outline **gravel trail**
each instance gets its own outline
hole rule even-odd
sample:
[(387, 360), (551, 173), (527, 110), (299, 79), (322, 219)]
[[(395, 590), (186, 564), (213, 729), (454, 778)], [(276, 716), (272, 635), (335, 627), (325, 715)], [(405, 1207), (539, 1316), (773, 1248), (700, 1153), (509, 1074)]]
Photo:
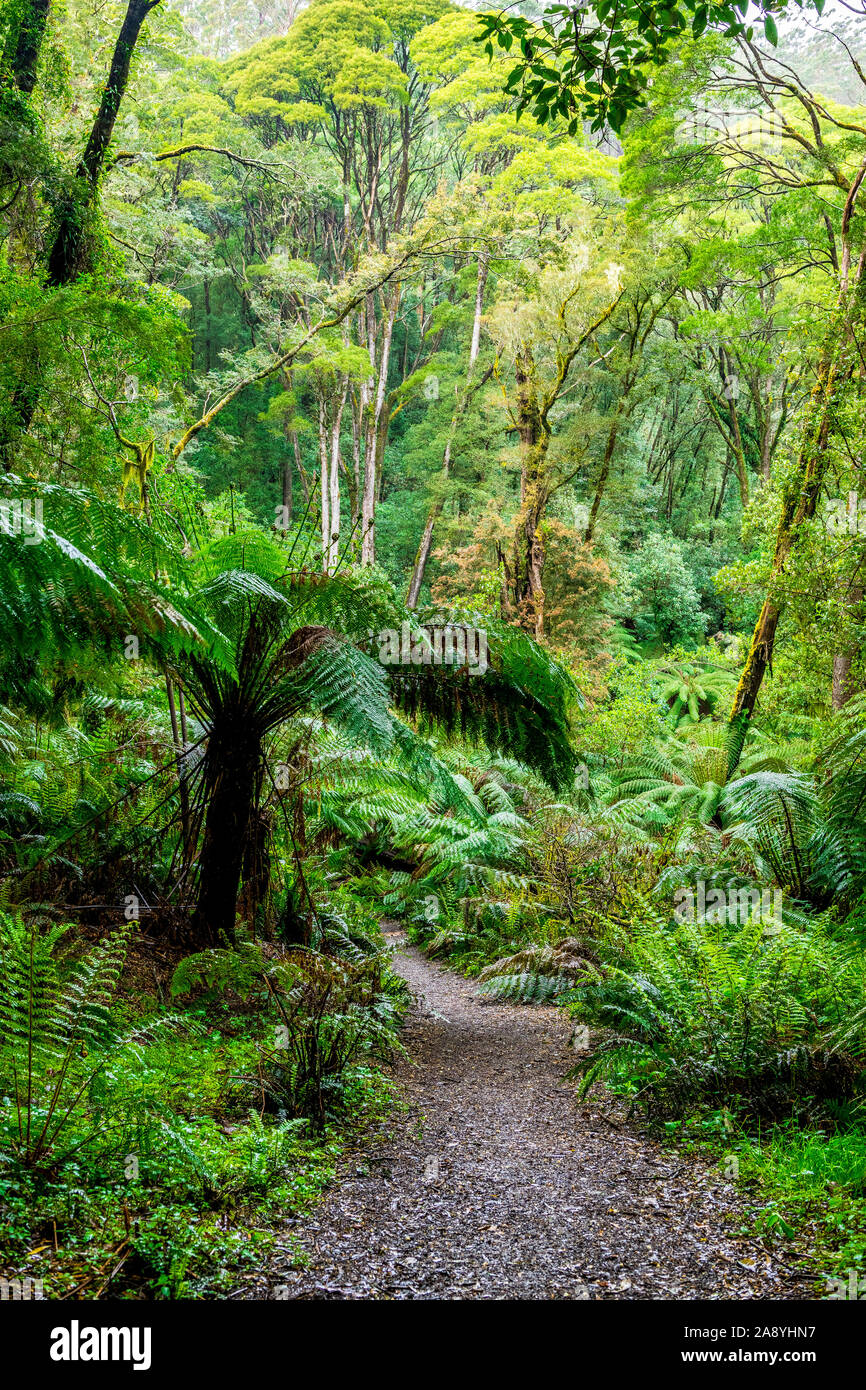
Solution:
[[(428, 961), (419, 951), (396, 940), (395, 968), (407, 978), (416, 1000), (403, 1035), (412, 1059), (397, 1074), (408, 1111), (388, 1117), (387, 1134), (370, 1136), (343, 1160), (333, 1190), (312, 1212), (291, 1223), (287, 1231), (306, 1253), (308, 1268), (293, 1268), (287, 1252), (268, 1272), (268, 1288), (289, 1299), (812, 1299), (815, 1275), (803, 1275), (758, 1243), (735, 1234), (743, 1206), (732, 1186), (684, 1154), (664, 1148), (574, 1100), (574, 1088), (560, 1079), (573, 1060), (568, 1020), (554, 1008), (480, 1003), (475, 984)], [(261, 1287), (251, 1297), (274, 1296)]]

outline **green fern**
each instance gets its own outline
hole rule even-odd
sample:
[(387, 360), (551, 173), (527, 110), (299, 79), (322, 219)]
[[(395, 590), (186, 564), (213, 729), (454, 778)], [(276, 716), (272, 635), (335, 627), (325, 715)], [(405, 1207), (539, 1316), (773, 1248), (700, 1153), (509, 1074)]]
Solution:
[(231, 991), (246, 1000), (257, 990), (265, 993), (264, 974), (266, 967), (260, 947), (253, 943), (241, 942), (232, 950), (216, 948), (191, 954), (180, 961), (173, 973), (170, 985), (171, 998), (183, 997), (198, 988), (219, 992)]
[(166, 1015), (121, 1034), (113, 1023), (110, 1006), (116, 995), (134, 923), (125, 923), (77, 962), (65, 984), (60, 979), (54, 951), (68, 929), (58, 925), (41, 932), (36, 923), (24, 923), (21, 919), (0, 913), (0, 1074), (9, 1090), (12, 1115), (4, 1117), (8, 1141), (20, 1161), (33, 1169), (62, 1163), (66, 1156), (65, 1137), (72, 1128), (85, 1131), (72, 1147), (99, 1139), (99, 1119), (89, 1113), (90, 1097), (101, 1075), (120, 1054), (140, 1058), (139, 1048), (161, 1030), (177, 1027), (179, 1020)]
[(573, 981), (564, 975), (547, 975), (535, 972), (523, 972), (516, 974), (497, 975), (483, 981), (479, 987), (479, 994), (501, 1001), (511, 1001), (527, 1004), (544, 1004), (553, 1002), (561, 998), (573, 988)]
[(599, 1077), (638, 1086), (642, 1103), (661, 1114), (678, 1113), (702, 1098), (716, 1104), (734, 1101), (768, 1115), (788, 1113), (797, 1096), (806, 1097), (818, 1071), (824, 1078), (824, 1096), (836, 1083), (839, 1097), (850, 1093), (856, 1070), (836, 1047), (834, 1064), (820, 1060), (833, 1030), (841, 1028), (866, 987), (861, 953), (835, 940), (828, 926), (813, 918), (808, 929), (751, 919), (736, 927), (699, 922), (671, 924), (638, 896), (633, 904), (634, 917), (620, 941), (629, 963), (619, 965), (614, 958), (575, 987), (568, 998), (581, 1015), (613, 1030), (575, 1069), (584, 1091)]

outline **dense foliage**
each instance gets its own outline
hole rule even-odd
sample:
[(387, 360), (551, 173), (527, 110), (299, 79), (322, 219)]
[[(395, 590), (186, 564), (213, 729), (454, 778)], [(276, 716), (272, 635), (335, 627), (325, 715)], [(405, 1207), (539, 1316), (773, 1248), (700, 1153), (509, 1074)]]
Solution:
[(0, 16), (0, 1270), (44, 1277), (51, 1295), (222, 1296), (269, 1245), (276, 1217), (320, 1193), (348, 1132), (387, 1111), (407, 998), (379, 925), (394, 919), (435, 958), (478, 978), (482, 998), (556, 1004), (575, 1017), (577, 1097), (619, 1098), (633, 1120), (738, 1161), (761, 1227), (790, 1237), (806, 1214), (820, 1232), (826, 1272), (866, 1261), (866, 502), (861, 501), (866, 334), (866, 120), (860, 11), (822, 18), (819, 3), (650, 7), (631, 3), (482, 16), (444, 0), (330, 0), (265, 5), (7, 0)]

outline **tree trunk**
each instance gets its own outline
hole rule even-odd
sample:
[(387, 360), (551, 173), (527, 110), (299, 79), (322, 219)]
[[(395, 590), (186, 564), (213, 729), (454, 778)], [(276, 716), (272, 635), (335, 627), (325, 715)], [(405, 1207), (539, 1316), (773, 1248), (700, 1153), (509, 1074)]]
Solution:
[(39, 403), (41, 393), (37, 374), (39, 366), (38, 358), (34, 349), (34, 358), (27, 379), (20, 377), (11, 393), (5, 416), (0, 423), (0, 472), (7, 473), (14, 472), (17, 449), (22, 437), (28, 432)]
[(850, 683), (850, 677), (853, 660), (851, 656), (847, 654), (834, 656), (833, 666), (832, 689), (832, 707), (835, 712), (839, 712), (849, 700), (854, 692)]
[(729, 424), (726, 426), (712, 397), (708, 391), (704, 395), (711, 416), (715, 421), (719, 431), (735, 464), (741, 502), (744, 511), (748, 505), (749, 495), (748, 478), (738, 416), (734, 399), (729, 399)]
[(546, 558), (541, 529), (547, 497), (541, 484), (541, 470), (533, 465), (523, 511), (522, 528), (523, 550), (523, 582), (519, 597), (521, 608), (521, 624), (538, 642), (542, 640), (544, 633), (544, 621), (545, 595), (543, 584), (544, 563)]
[(330, 433), (330, 461), (328, 490), (329, 496), (329, 535), (326, 556), (326, 572), (333, 574), (336, 570), (339, 557), (339, 547), (341, 527), (341, 507), (339, 473), (341, 459), (340, 444), (342, 419), (348, 392), (348, 378), (344, 378), (342, 391), (335, 404)]
[(739, 419), (735, 401), (731, 399), (729, 403), (733, 444), (733, 449), (740, 494), (741, 505), (744, 511), (748, 508), (749, 498), (749, 490), (745, 456), (739, 424)]
[(298, 434), (296, 430), (291, 430), (290, 434), (295, 466), (297, 469), (301, 484), (305, 507), (310, 503), (310, 483), (302, 462)]
[(88, 227), (95, 203), (96, 191), (120, 106), (128, 85), (131, 62), (146, 16), (161, 0), (130, 0), (114, 50), (109, 74), (87, 144), (76, 171), (75, 184), (64, 201), (48, 264), (48, 283), (54, 287), (68, 284), (87, 268)]
[(732, 371), (734, 363), (730, 355), (723, 350), (723, 363), (726, 368), (726, 386), (725, 393), (728, 401), (731, 435), (740, 493), (741, 505), (744, 512), (747, 508), (749, 500), (749, 489), (744, 447), (740, 428), (737, 404), (739, 396), (738, 376)]
[[(861, 298), (862, 279), (866, 250), (862, 250), (852, 278), (850, 228), (857, 198), (866, 174), (866, 164), (864, 160), (849, 189), (840, 225), (843, 252), (841, 261), (839, 297), (825, 342), (815, 384), (808, 404), (803, 442), (794, 475), (785, 487), (769, 591), (754, 632), (745, 667), (735, 695), (730, 718), (741, 723), (741, 748), (747, 722), (753, 711), (764, 672), (770, 664), (779, 611), (771, 595), (773, 582), (783, 569), (802, 523), (814, 516), (827, 463), (826, 450), (831, 414), (841, 374), (841, 355), (851, 336), (852, 318)], [(853, 369), (850, 365), (843, 375), (850, 376)]]
[[(459, 423), (465, 413), (471, 393), (472, 379), (479, 351), (483, 302), (489, 264), (489, 250), (485, 246), (479, 254), (473, 324), (469, 358), (463, 392), (452, 417), (443, 456), (442, 473), (443, 479), (448, 479), (454, 441)], [(432, 539), (435, 523), (443, 509), (444, 499), (440, 498), (431, 506), (422, 534), (409, 587), (406, 605), (409, 610), (416, 609), (432, 545)]]
[(166, 673), (165, 681), (176, 759), (180, 801), (181, 823), (183, 846), (183, 863), (186, 864), (190, 845), (190, 811), (186, 772), (183, 759), (186, 749), (186, 730), (179, 727), (175, 702), (173, 681), (170, 674)]
[(731, 720), (743, 715), (751, 716), (765, 671), (771, 662), (774, 641), (781, 610), (768, 595), (764, 602), (751, 641), (745, 664), (735, 696), (731, 712)]
[(751, 717), (764, 675), (771, 662), (773, 647), (781, 609), (773, 594), (774, 583), (783, 570), (802, 524), (814, 515), (820, 495), (826, 464), (826, 448), (829, 432), (831, 411), (838, 384), (840, 351), (850, 323), (846, 314), (841, 323), (836, 318), (826, 341), (818, 371), (818, 378), (809, 403), (803, 441), (794, 474), (785, 486), (777, 535), (770, 587), (754, 630), (745, 665), (735, 695), (730, 717), (732, 721), (742, 716)]
[[(287, 447), (284, 452), (282, 475), (282, 517), (287, 531), (291, 525), (293, 510), (293, 449)], [(291, 444), (293, 435), (296, 443), (296, 432), (288, 431), (286, 435), (286, 445)]]
[(209, 796), (199, 867), (199, 894), (192, 921), (195, 938), (202, 948), (235, 941), (235, 918), (243, 865), (261, 760), (261, 742), (245, 720), (229, 721), (211, 731), (206, 754), (208, 766), (204, 777)]
[[(855, 658), (859, 653), (855, 651), (850, 651), (834, 656), (832, 687), (832, 708), (838, 713), (857, 691), (851, 679), (851, 672)], [(847, 605), (853, 609), (863, 600), (863, 589), (859, 586), (853, 586), (849, 589), (846, 599)]]
[(25, 0), (21, 17), (17, 26), (10, 24), (2, 60), (2, 68), (10, 73), (15, 84), (22, 94), (30, 96), (35, 88), (39, 59), (46, 29), (51, 0)]
[(547, 501), (544, 467), (551, 433), (542, 415), (538, 399), (534, 359), (530, 348), (524, 344), (516, 354), (516, 418), (522, 457), (521, 486), (521, 505), (515, 538), (515, 598), (521, 625), (539, 641), (543, 637), (544, 607), (543, 573), (545, 556), (541, 532), (541, 526)]
[[(400, 299), (400, 286), (395, 286), (386, 305), (378, 365), (374, 386), (369, 393), (364, 438), (364, 472), (361, 505), (361, 564), (367, 566), (375, 563), (375, 517), (378, 477), (384, 453), (389, 423), (386, 396), (394, 325)], [(372, 322), (372, 308), (368, 308), (368, 342), (372, 362), (375, 352), (375, 335)]]
[(556, 374), (551, 382), (539, 396), (535, 362), (530, 345), (522, 342), (515, 356), (515, 402), (511, 414), (519, 436), (522, 465), (521, 476), (521, 505), (515, 533), (513, 585), (519, 623), (539, 641), (543, 638), (545, 597), (543, 583), (545, 556), (542, 527), (550, 496), (558, 485), (551, 476), (547, 464), (551, 435), (550, 414), (568, 380), (571, 368), (579, 352), (613, 313), (622, 298), (622, 290), (579, 337), (573, 339), (567, 331), (566, 310), (570, 296), (559, 307), (558, 322), (560, 334), (569, 339), (566, 347), (559, 338), (556, 354)]
[(617, 439), (623, 402), (621, 398), (608, 435), (600, 473), (593, 502), (584, 535), (584, 543), (588, 544), (592, 542), (602, 499), (607, 483)]
[[(15, 85), (24, 96), (31, 96), (36, 84), (38, 63), (45, 34), (51, 0), (24, 0), (24, 7), (18, 23), (10, 22), (0, 66), (4, 73), (9, 73)], [(19, 440), (29, 429), (40, 398), (38, 358), (34, 349), (31, 375), (27, 380), (19, 379), (10, 395), (8, 413), (0, 426), (0, 472), (14, 472), (15, 454)]]
[(212, 325), (210, 291), (211, 280), (205, 276), (203, 283), (205, 318), (205, 371), (209, 373), (212, 366)]
[(320, 483), (320, 520), (323, 572), (327, 572), (330, 541), (329, 471), (327, 429), (327, 408), (323, 385), (320, 385), (318, 404), (318, 424)]
[(363, 403), (359, 395), (357, 400), (353, 394), (351, 417), (352, 417), (352, 468), (350, 478), (350, 501), (351, 507), (350, 520), (353, 534), (359, 518), (361, 487), (361, 466), (360, 462), (361, 448), (361, 423), (363, 415)]

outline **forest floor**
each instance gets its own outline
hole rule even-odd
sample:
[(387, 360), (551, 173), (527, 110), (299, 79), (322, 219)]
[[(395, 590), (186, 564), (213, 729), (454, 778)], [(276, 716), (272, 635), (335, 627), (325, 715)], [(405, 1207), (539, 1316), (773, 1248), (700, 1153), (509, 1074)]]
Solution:
[(434, 964), (397, 935), (394, 968), (406, 977), (415, 999), (403, 1036), (411, 1058), (398, 1067), (398, 1088), (405, 1106), (343, 1156), (334, 1186), (322, 1202), (285, 1226), (284, 1256), (246, 1286), (240, 1297), (307, 1299), (814, 1299), (818, 1274), (794, 1268), (795, 1251), (781, 1255), (740, 1232), (747, 1220), (744, 1199), (716, 1170), (629, 1127), (608, 1100), (579, 1105), (563, 1075), (574, 1062), (568, 1018), (555, 1008), (481, 1002), (474, 983)]

